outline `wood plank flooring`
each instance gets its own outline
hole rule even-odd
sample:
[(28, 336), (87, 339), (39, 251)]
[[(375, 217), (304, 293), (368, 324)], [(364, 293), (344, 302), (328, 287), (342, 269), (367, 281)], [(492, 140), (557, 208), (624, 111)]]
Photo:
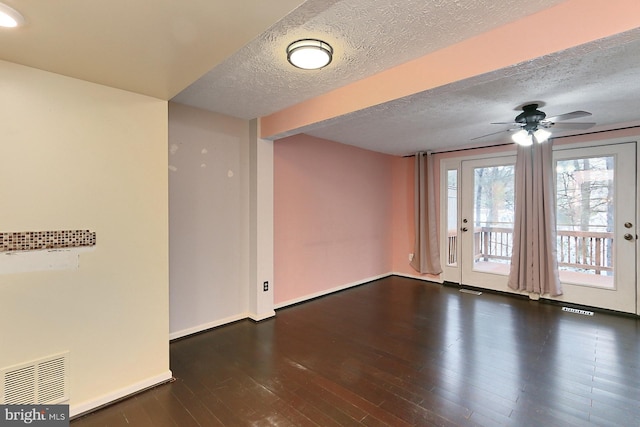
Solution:
[(442, 286), (400, 277), (390, 277), (278, 311), (276, 318), (257, 323), (241, 321), (171, 343), (171, 368), (177, 381), (158, 387), (72, 421), (72, 427), (99, 426), (524, 426), (595, 426), (640, 427), (640, 319), (597, 312), (593, 317), (563, 312), (559, 306), (488, 293), (478, 296), (459, 292), (455, 287)]

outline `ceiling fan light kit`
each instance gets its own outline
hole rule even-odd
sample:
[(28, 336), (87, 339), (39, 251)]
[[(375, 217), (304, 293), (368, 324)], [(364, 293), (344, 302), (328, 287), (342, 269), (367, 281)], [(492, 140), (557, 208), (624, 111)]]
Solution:
[(523, 146), (529, 146), (533, 144), (532, 136), (524, 129), (514, 133), (511, 138), (516, 144)]
[(532, 134), (535, 136), (536, 140), (538, 143), (542, 143), (547, 141), (551, 135), (551, 132), (544, 129), (538, 129)]
[(533, 144), (534, 140), (538, 143), (543, 143), (547, 141), (552, 133), (544, 129), (538, 129), (534, 131), (528, 131), (524, 129), (516, 132), (512, 135), (512, 140), (516, 143), (523, 146), (529, 146)]
[(287, 60), (295, 67), (307, 70), (311, 70), (320, 69), (328, 65), (332, 61), (333, 49), (330, 45), (320, 40), (312, 39), (303, 39), (291, 43), (287, 48)]

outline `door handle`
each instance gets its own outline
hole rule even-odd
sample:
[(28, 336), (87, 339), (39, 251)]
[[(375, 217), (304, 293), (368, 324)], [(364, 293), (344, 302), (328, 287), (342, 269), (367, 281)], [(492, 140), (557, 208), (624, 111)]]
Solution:
[(468, 228), (467, 227), (463, 227), (462, 226), (461, 231), (466, 232), (468, 231)]
[(633, 235), (629, 233), (627, 233), (624, 235), (624, 239), (630, 241), (634, 239)]

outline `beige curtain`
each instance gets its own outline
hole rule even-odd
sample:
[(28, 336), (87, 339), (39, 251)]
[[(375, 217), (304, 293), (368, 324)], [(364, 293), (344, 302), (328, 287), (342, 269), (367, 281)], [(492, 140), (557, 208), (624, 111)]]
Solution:
[(553, 188), (552, 141), (540, 144), (536, 143), (528, 147), (518, 146), (515, 185), (515, 213), (513, 247), (508, 285), (513, 289), (542, 295), (547, 293), (553, 296), (561, 295), (562, 291), (558, 273), (556, 239), (555, 198)]
[(440, 261), (438, 240), (436, 224), (435, 194), (434, 189), (433, 161), (431, 153), (416, 153), (415, 158), (415, 234), (414, 256), (410, 264), (414, 269), (421, 273), (438, 274), (442, 272)]

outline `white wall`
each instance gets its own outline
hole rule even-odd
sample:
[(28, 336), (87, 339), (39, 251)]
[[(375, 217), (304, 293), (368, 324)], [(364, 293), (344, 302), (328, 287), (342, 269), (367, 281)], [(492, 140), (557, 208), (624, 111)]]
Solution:
[(88, 229), (97, 232), (97, 244), (94, 250), (80, 253), (80, 268), (72, 270), (14, 273), (0, 272), (0, 368), (65, 351), (70, 351), (70, 376), (71, 414), (77, 413), (170, 377), (168, 343), (168, 297), (167, 102), (156, 99), (77, 80), (38, 70), (0, 61), (0, 160), (0, 231), (34, 231)]
[(249, 122), (175, 103), (169, 103), (169, 146), (170, 276), (170, 323), (171, 337), (175, 338), (247, 317), (249, 296), (248, 255), (249, 221), (248, 214), (249, 192), (248, 188), (249, 172)]
[(274, 142), (259, 138), (259, 122), (256, 118), (250, 122), (250, 136), (248, 157), (249, 163), (249, 202), (248, 206), (249, 216), (249, 257), (248, 261), (249, 279), (249, 316), (252, 320), (259, 321), (275, 316), (274, 305), (274, 243)]

